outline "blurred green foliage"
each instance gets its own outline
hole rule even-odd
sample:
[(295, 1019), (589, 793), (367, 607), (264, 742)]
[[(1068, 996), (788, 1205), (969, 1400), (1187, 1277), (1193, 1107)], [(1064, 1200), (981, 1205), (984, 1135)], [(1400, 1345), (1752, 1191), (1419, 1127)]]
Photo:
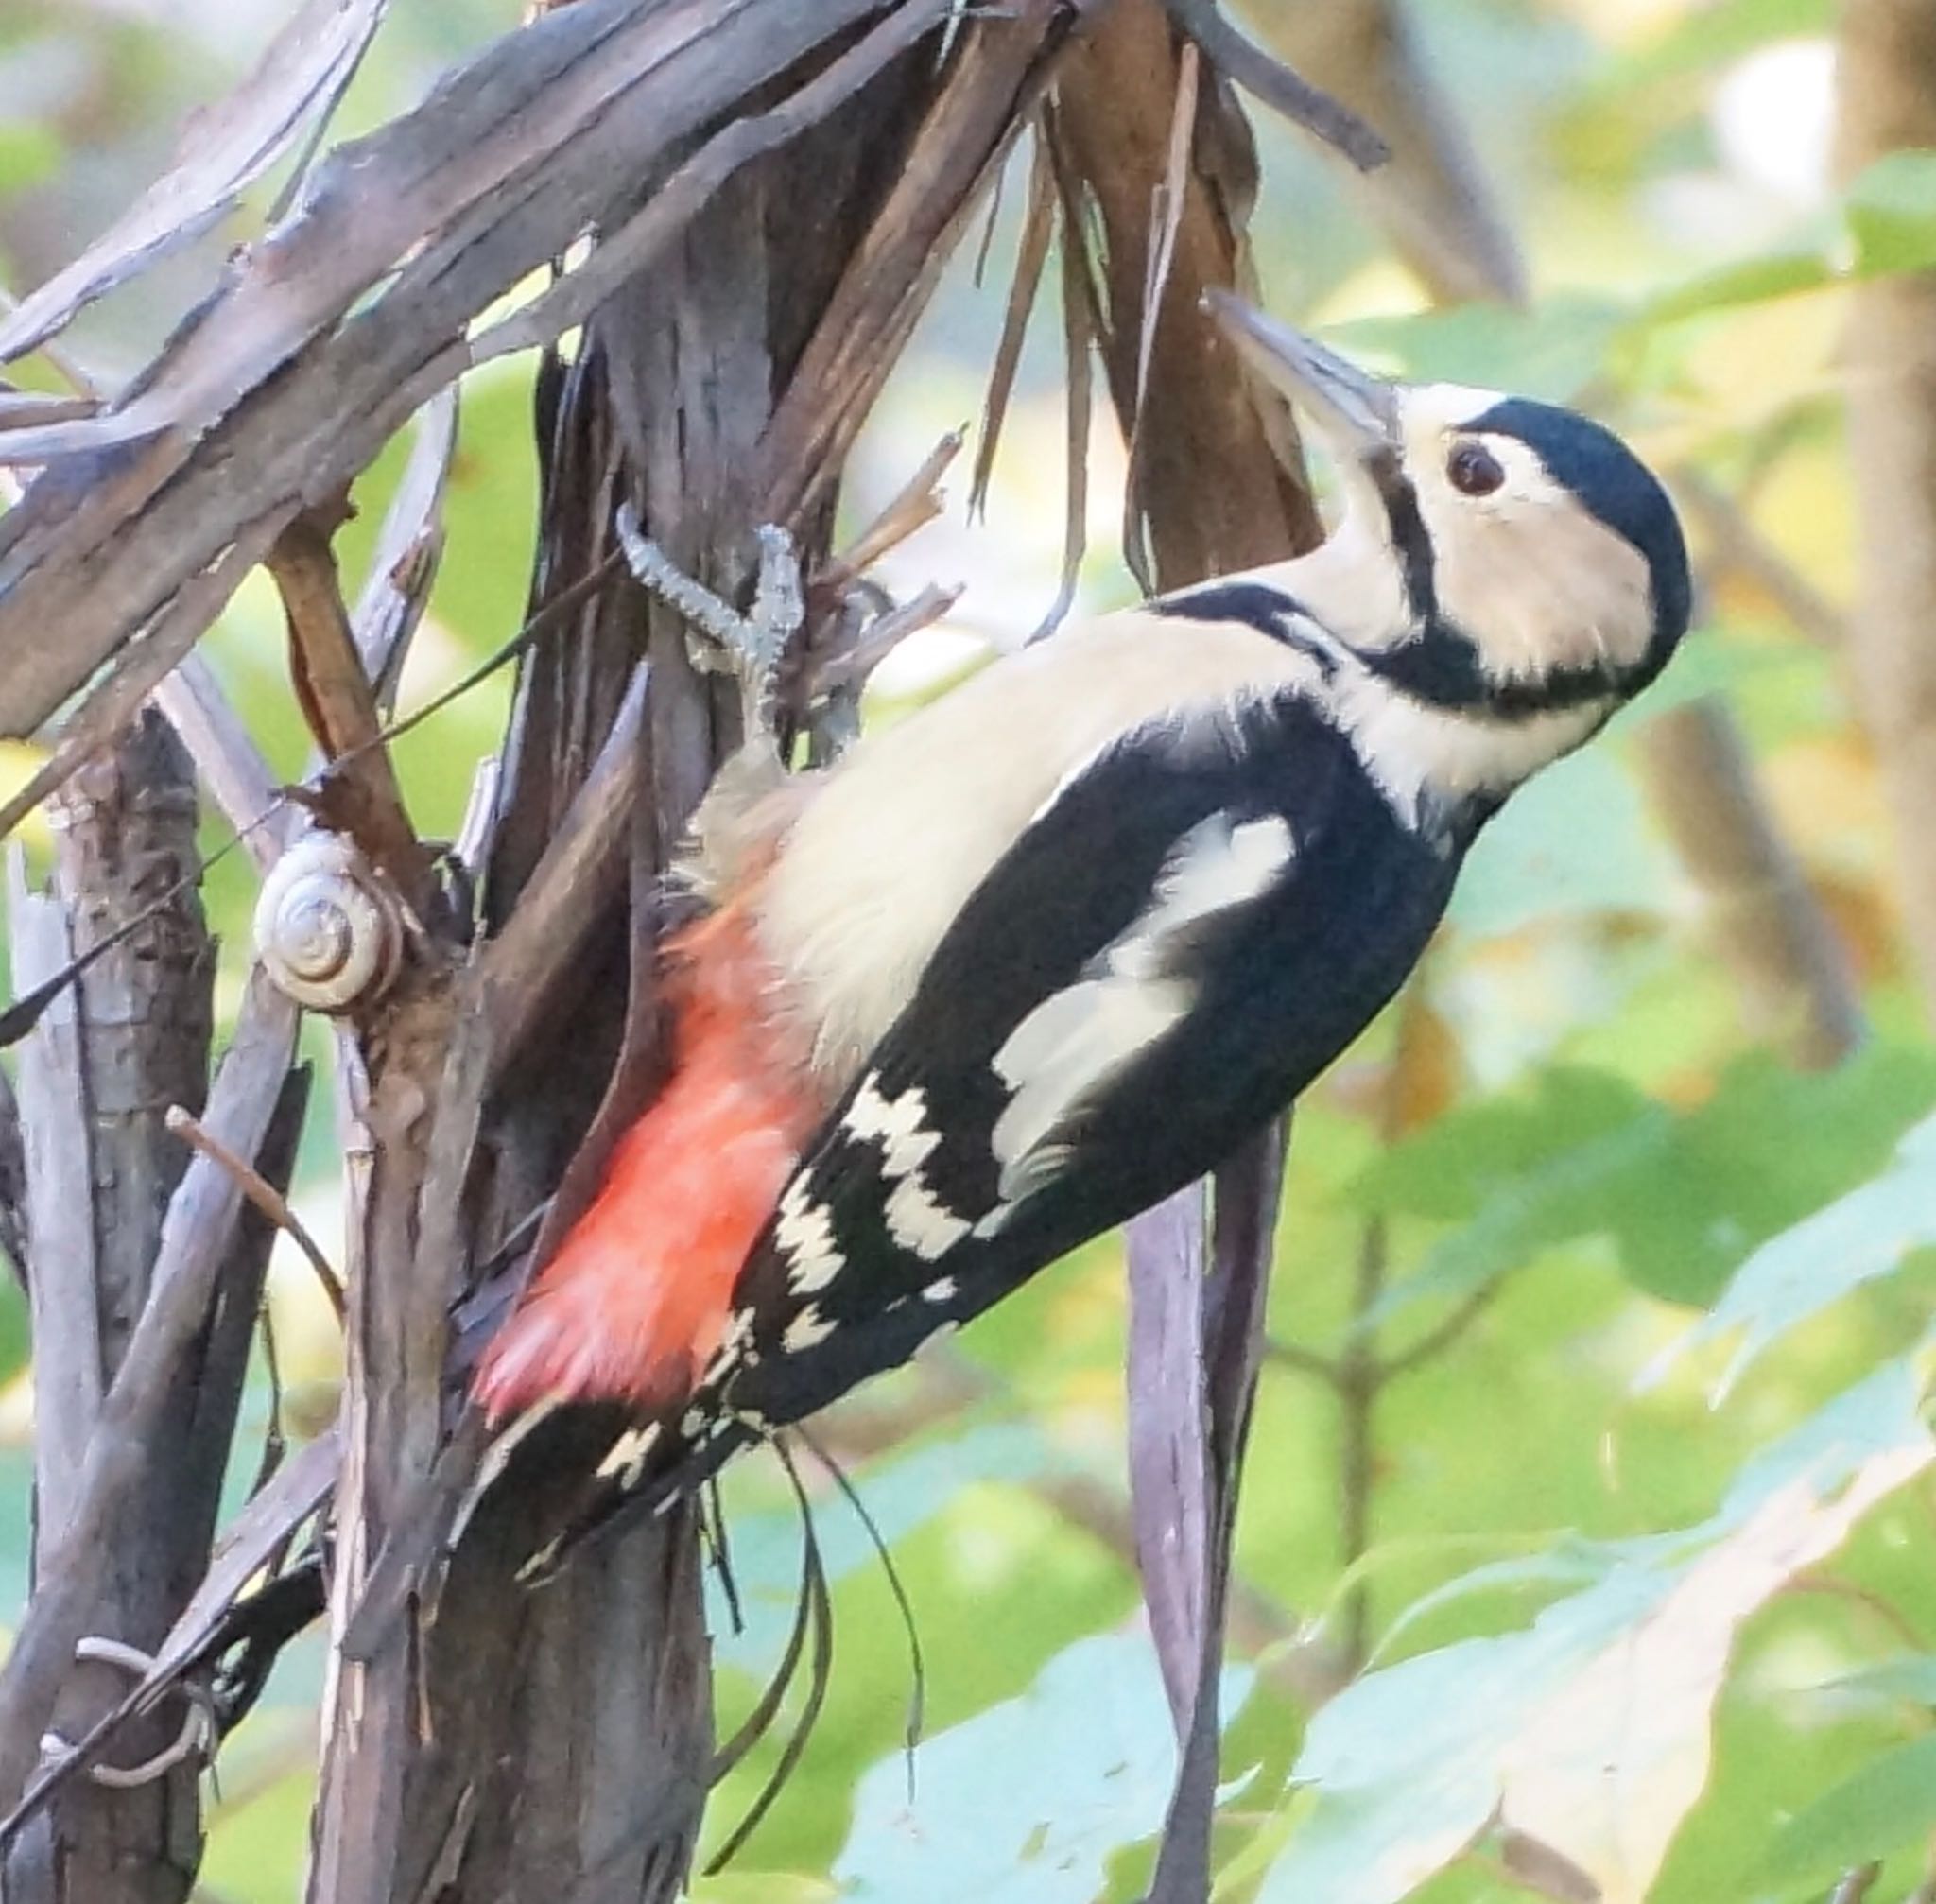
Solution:
[[(1602, 1738), (1582, 1704), (1566, 1737), (1620, 1763), (1634, 1839), (1660, 1843), (1618, 1895), (1674, 1904), (1820, 1896), (1848, 1864), (1887, 1857), (1882, 1896), (1903, 1896), (1924, 1868), (1936, 1791), (1936, 1533), (1919, 1411), (1927, 1372), (1930, 1056), (1895, 937), (1893, 850), (1833, 655), (1791, 627), (1762, 580), (1717, 568), (1706, 576), (1703, 628), (1667, 683), (1599, 747), (1531, 788), (1481, 847), (1414, 1006), (1424, 1047), (1383, 1022), (1301, 1112), (1239, 1542), (1239, 1572), (1277, 1617), (1231, 1670), (1219, 1896), (1473, 1904), (1526, 1895), (1494, 1812), (1530, 1770), (1515, 1759), (1536, 1707), (1573, 1694), (1610, 1648), (1717, 1679), (1719, 1698)], [(1273, 303), (1409, 372), (1584, 400), (1612, 415), (1665, 467), (1700, 470), (1831, 607), (1846, 600), (1853, 565), (1832, 359), (1847, 284), (1936, 263), (1936, 154), (1905, 154), (1833, 193), (1819, 151), (1828, 0), (1445, 0), (1417, 10), (1426, 45), (1515, 212), (1539, 293), (1530, 309), (1428, 312), (1356, 198), (1283, 128), (1263, 124), (1258, 261)], [(1121, 1263), (1106, 1242), (1055, 1271), (966, 1336), (971, 1398), (855, 1469), (916, 1615), (927, 1742), (906, 1753), (911, 1642), (870, 1534), (834, 1488), (813, 1481), (838, 1621), (834, 1680), (817, 1735), (787, 1793), (705, 1904), (812, 1904), (837, 1897), (1062, 1904), (1137, 1895), (1171, 1767), (1170, 1728), (1124, 1553), (1064, 1510), (1122, 1487)], [(15, 289), (47, 275), (161, 165), (182, 113), (244, 65), (279, 13), (269, 0), (234, 0), (165, 26), (137, 8), (22, 0), (0, 11), (0, 258)], [(1746, 727), (1767, 797), (1842, 937), (1878, 1039), (1836, 1073), (1801, 1076), (1755, 1041), (1695, 889), (1655, 823), (1634, 735), (1667, 706), (1718, 691)], [(445, 567), (402, 694), (407, 707), (458, 679), (521, 619), (535, 494), (527, 366), (505, 365), (466, 389)], [(1062, 424), (1056, 351), (1032, 344), (985, 527), (951, 517), (905, 551), (890, 582), (969, 578), (957, 640), (1026, 631), (1055, 591)], [(233, 1904), (295, 1896), (303, 1857), (318, 1662), (299, 1651), (225, 1755), (205, 1880)], [(880, 501), (976, 402), (1003, 299), (957, 269), (855, 459), (850, 507)], [(717, 1601), (723, 1725), (747, 1709), (783, 1643), (800, 1566), (796, 1522), (779, 1478), (752, 1463), (728, 1487), (741, 1619)], [(348, 131), (403, 108), (451, 56), (512, 21), (512, 0), (396, 9), (344, 108)], [(449, 706), (399, 749), (406, 788), (426, 832), (448, 834), (507, 706), (502, 679)], [(279, 771), (303, 757), (272, 595), (251, 584), (210, 647)], [(232, 230), (80, 324), (72, 348), (112, 372), (139, 360), (192, 299), (199, 272), (268, 204), (272, 179)], [(26, 1584), (26, 1331), (12, 1290), (0, 1292), (0, 1592), (15, 1606)], [(1376, 1396), (1365, 1550), (1351, 1552), (1338, 1356), (1369, 1343), (1395, 1369)], [(337, 1348), (303, 1280), (279, 1267), (276, 1307), (299, 1407), (324, 1418)], [(1088, 602), (1122, 601), (1109, 444), (1098, 441)], [(354, 582), (402, 459), (399, 444), (365, 478), (341, 549)], [(334, 1222), (333, 1146), (320, 1125), (306, 1144), (299, 1203), (320, 1232)], [(232, 946), (242, 940), (253, 880), (234, 857), (211, 876), (208, 901)], [(1365, 1673), (1314, 1717), (1284, 1665), (1319, 1658)], [(727, 1831), (775, 1763), (769, 1745), (726, 1781), (711, 1826)], [(1391, 1147), (1376, 1133), (1394, 1081), (1419, 1100), (1415, 1128)], [(1762, 1513), (1779, 1494), (1797, 1554), (1807, 1528), (1829, 1545), (1787, 1566)], [(923, 1418), (919, 1376), (883, 1382), (868, 1400)], [(1659, 1707), (1670, 1688), (1636, 1669), (1635, 1705)]]

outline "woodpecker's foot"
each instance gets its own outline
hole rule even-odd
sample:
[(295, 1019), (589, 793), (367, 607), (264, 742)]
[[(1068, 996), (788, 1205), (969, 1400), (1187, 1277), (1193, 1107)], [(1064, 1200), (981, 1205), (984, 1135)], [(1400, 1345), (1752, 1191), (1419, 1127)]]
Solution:
[(678, 568), (663, 549), (643, 532), (631, 503), (620, 504), (614, 518), (621, 546), (634, 577), (684, 618), (688, 625), (688, 654), (694, 666), (703, 671), (730, 673), (739, 684), (745, 737), (771, 736), (774, 724), (774, 692), (777, 668), (788, 644), (804, 623), (804, 608), (800, 563), (788, 533), (775, 524), (758, 528), (759, 563), (752, 609), (746, 615)]

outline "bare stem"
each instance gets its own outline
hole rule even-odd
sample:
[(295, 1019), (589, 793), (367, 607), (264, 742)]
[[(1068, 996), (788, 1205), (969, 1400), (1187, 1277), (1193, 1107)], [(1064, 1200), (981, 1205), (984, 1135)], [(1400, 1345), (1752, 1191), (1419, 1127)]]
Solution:
[(289, 1237), (308, 1261), (340, 1324), (345, 1317), (343, 1281), (286, 1200), (254, 1167), (178, 1104), (166, 1112), (166, 1128), (231, 1174), (242, 1194), (266, 1219)]
[[(1361, 1235), (1352, 1293), (1352, 1327), (1337, 1367), (1336, 1385), (1340, 1400), (1339, 1498), (1340, 1563), (1348, 1572), (1368, 1549), (1371, 1534), (1375, 1457), (1374, 1432), (1377, 1402), (1388, 1373), (1378, 1359), (1374, 1333), (1365, 1324), (1385, 1291), (1389, 1261), (1387, 1229), (1381, 1217), (1368, 1220)], [(1364, 1582), (1356, 1580), (1345, 1595), (1341, 1612), (1342, 1651), (1356, 1672), (1367, 1656), (1370, 1618), (1369, 1593)]]

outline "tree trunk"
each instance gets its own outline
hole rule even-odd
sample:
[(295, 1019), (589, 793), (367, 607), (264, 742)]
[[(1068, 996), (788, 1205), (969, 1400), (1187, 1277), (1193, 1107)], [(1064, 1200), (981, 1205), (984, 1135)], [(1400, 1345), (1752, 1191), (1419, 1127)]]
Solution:
[[(970, 26), (945, 65), (924, 35), (836, 113), (732, 177), (668, 248), (596, 311), (570, 362), (548, 357), (538, 379), (543, 505), (534, 611), (585, 581), (612, 554), (614, 509), (626, 499), (678, 565), (731, 599), (751, 582), (754, 526), (777, 518), (792, 530), (808, 570), (827, 554), (839, 462), (982, 184), (1016, 132), (1066, 17), (1045, 0)], [(538, 1034), (493, 1050), (462, 976), (427, 975), (372, 1029), (370, 1122), (381, 1145), (353, 1288), (348, 1461), (338, 1508), (337, 1625), (353, 1613), (363, 1572), (436, 1453), (445, 1306), (493, 1241), (563, 1179), (550, 1228), (584, 1202), (613, 1140), (647, 1101), (656, 1076), (652, 951), (658, 878), (714, 768), (737, 740), (735, 695), (692, 667), (683, 623), (628, 582), (594, 595), (562, 633), (524, 663), (486, 883), (485, 918), (504, 943), (587, 776), (632, 696), (646, 695), (626, 881), (570, 968), (571, 984), (541, 1006)], [(470, 1531), (424, 1645), (422, 1686), (407, 1635), (338, 1670), (331, 1702), (311, 1897), (319, 1904), (667, 1899), (683, 1892), (711, 1774), (711, 1680), (695, 1518), (686, 1508), (601, 1546), (537, 1597), (510, 1577), (526, 1543), (501, 1522)], [(813, 179), (812, 217), (800, 216), (802, 176)]]
[[(188, 757), (167, 723), (149, 711), (71, 783), (52, 811), (59, 847), (53, 897), (13, 892), (15, 974), (22, 990), (134, 924), (41, 1025), (22, 1060), (19, 1095), (27, 1136), (27, 1258), (33, 1310), (36, 1390), (36, 1578), (43, 1584), (73, 1512), (88, 1444), (149, 1292), (164, 1217), (191, 1152), (164, 1122), (171, 1105), (199, 1113), (208, 1088), (215, 951), (193, 884), (197, 805)], [(259, 1223), (247, 1234), (203, 1337), (199, 1368), (174, 1386), (151, 1449), (151, 1478), (105, 1554), (83, 1619), (82, 1659), (53, 1707), (53, 1729), (77, 1739), (127, 1689), (127, 1670), (100, 1660), (97, 1640), (152, 1652), (182, 1609), (205, 1568), (266, 1259), (268, 1236)], [(84, 1780), (69, 1785), (13, 1847), (5, 1866), (5, 1895), (20, 1904), (173, 1904), (187, 1895), (199, 1859), (199, 1755), (193, 1753), (158, 1775), (124, 1788)], [(118, 1734), (113, 1757), (122, 1766), (149, 1759), (180, 1732), (184, 1715), (175, 1705)], [(294, 1122), (285, 1119), (276, 1165), (285, 1176), (293, 1154)]]
[[(1929, 839), (1928, 817), (1936, 808), (1936, 271), (1881, 280), (1854, 289), (1846, 347), (1848, 449), (1860, 540), (1860, 601), (1850, 622), (1850, 660), (1859, 710), (1873, 738), (1885, 794), (1894, 819), (1907, 935), (1920, 977), (1926, 1012), (1936, 1016), (1936, 850)], [(1843, 0), (1840, 49), (1840, 159), (1845, 175), (1895, 149), (1936, 147), (1936, 12), (1923, 0)]]

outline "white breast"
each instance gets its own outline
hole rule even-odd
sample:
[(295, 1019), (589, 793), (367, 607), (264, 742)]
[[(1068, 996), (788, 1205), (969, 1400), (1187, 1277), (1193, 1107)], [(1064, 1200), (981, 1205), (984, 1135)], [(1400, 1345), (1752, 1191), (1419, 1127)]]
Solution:
[(793, 823), (757, 905), (760, 936), (813, 1032), (814, 1062), (832, 1088), (843, 1087), (904, 1006), (943, 933), (976, 887), (1068, 775), (1111, 739), (1182, 704), (1227, 702), (1243, 694), (1309, 684), (1315, 669), (1307, 657), (1239, 624), (1191, 625), (1132, 611), (1065, 632), (1049, 642), (1005, 658), (912, 718), (864, 739)]

